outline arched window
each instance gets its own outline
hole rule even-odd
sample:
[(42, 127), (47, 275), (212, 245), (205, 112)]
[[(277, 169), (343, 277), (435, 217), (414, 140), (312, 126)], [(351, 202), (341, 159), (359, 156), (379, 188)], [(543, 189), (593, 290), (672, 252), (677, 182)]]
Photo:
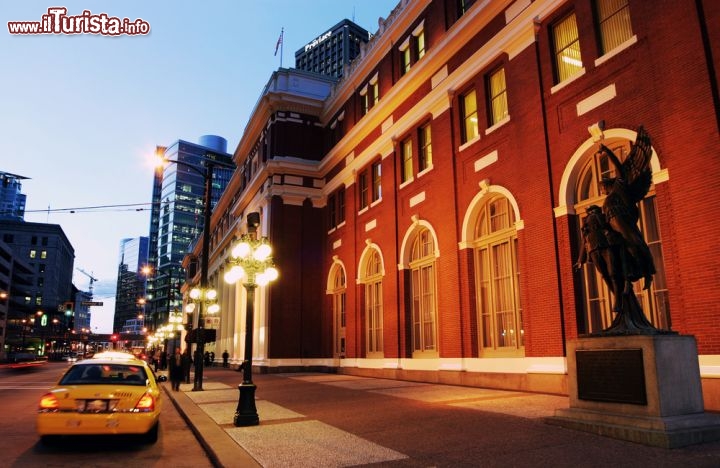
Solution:
[(382, 261), (378, 249), (370, 248), (368, 257), (365, 262), (362, 280), (365, 287), (364, 302), (366, 329), (366, 348), (368, 357), (382, 357), (383, 351), (383, 319), (382, 296), (382, 278), (383, 274)]
[(334, 357), (339, 358), (345, 357), (346, 331), (346, 278), (344, 269), (341, 265), (336, 264), (332, 272), (332, 288), (330, 292), (332, 296), (333, 312), (333, 349)]
[(412, 330), (413, 357), (436, 356), (438, 352), (437, 343), (437, 310), (436, 299), (437, 295), (436, 284), (434, 239), (430, 231), (426, 228), (422, 228), (417, 233), (412, 245), (410, 260), (410, 266)]
[(480, 211), (477, 219), (473, 241), (478, 312), (480, 352), (483, 356), (506, 355), (522, 355), (524, 347), (524, 334), (519, 289), (519, 272), (517, 264), (517, 234), (515, 226), (515, 215), (508, 199), (500, 195), (495, 195), (487, 201)]
[[(670, 329), (669, 301), (662, 254), (662, 245), (655, 203), (654, 185), (647, 196), (639, 205), (640, 215), (639, 226), (653, 256), (656, 272), (649, 290), (643, 290), (643, 281), (635, 282), (634, 287), (635, 293), (647, 318), (656, 328)], [(611, 295), (605, 283), (592, 264), (583, 265), (582, 294), (582, 311), (578, 311), (578, 333), (596, 333), (610, 326), (613, 318)], [(586, 215), (586, 208), (590, 205), (602, 206), (604, 198), (600, 190), (600, 182), (603, 177), (615, 177), (615, 167), (605, 154), (595, 153), (588, 159), (579, 176), (575, 196), (575, 211), (579, 216), (577, 238), (581, 239), (580, 227)], [(625, 160), (630, 149), (630, 144), (626, 139), (605, 143), (618, 157), (621, 161)]]

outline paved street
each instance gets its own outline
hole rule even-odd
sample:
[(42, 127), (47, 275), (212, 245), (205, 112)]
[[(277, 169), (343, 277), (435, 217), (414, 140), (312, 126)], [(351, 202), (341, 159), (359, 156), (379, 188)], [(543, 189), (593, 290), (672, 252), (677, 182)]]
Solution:
[(205, 369), (204, 392), (191, 392), (192, 384), (182, 385), (180, 392), (168, 392), (205, 444), (218, 465), (230, 467), (253, 466), (275, 467), (346, 466), (368, 465), (390, 467), (530, 467), (541, 466), (564, 467), (720, 467), (720, 442), (667, 450), (607, 438), (546, 424), (543, 418), (554, 414), (554, 410), (568, 405), (568, 397), (326, 374), (275, 374), (254, 376), (260, 425), (252, 427), (235, 427), (232, 422), (237, 403), (241, 373), (214, 367)]
[(0, 400), (3, 404), (0, 416), (0, 466), (21, 468), (48, 467), (58, 468), (67, 467), (129, 468), (142, 467), (203, 468), (212, 466), (210, 459), (171, 401), (167, 398), (162, 412), (159, 439), (157, 443), (152, 445), (138, 444), (127, 438), (80, 437), (71, 439), (56, 447), (47, 447), (40, 443), (35, 430), (35, 418), (39, 399), (57, 380), (68, 365), (60, 362), (47, 364), (39, 368), (22, 370), (0, 369)]
[(57, 363), (29, 372), (0, 371), (0, 396), (3, 402), (3, 416), (0, 420), (0, 450), (4, 466), (21, 467), (63, 466), (130, 467), (164, 466), (177, 467), (328, 467), (351, 466), (417, 467), (648, 467), (720, 467), (720, 442), (667, 450), (611, 439), (546, 424), (543, 419), (569, 404), (567, 397), (327, 374), (278, 374), (254, 375), (260, 426), (236, 428), (232, 423), (242, 374), (218, 367), (206, 368), (203, 392), (192, 392), (192, 384), (182, 384), (180, 392), (172, 392), (168, 383), (162, 384), (168, 397), (162, 416), (160, 439), (154, 446), (128, 446), (120, 442), (86, 438), (58, 447), (49, 448), (39, 444), (33, 427), (37, 398), (49, 387), (65, 366)]

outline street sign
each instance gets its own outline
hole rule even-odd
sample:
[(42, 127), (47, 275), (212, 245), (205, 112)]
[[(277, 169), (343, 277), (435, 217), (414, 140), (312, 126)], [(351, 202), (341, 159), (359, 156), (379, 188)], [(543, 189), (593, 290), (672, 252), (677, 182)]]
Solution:
[(103, 304), (103, 302), (84, 301), (81, 301), (81, 305), (86, 306), (102, 306)]

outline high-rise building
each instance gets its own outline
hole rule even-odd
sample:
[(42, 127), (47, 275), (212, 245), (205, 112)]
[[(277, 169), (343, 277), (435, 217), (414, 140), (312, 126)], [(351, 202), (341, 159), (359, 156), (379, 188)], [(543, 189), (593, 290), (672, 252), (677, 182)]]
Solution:
[(344, 19), (306, 44), (295, 52), (295, 68), (338, 78), (342, 76), (344, 65), (350, 63), (360, 52), (361, 44), (368, 42), (370, 38), (368, 31), (349, 20)]
[(8, 344), (14, 347), (22, 347), (27, 344), (25, 327), (27, 323), (38, 324), (32, 328), (36, 333), (32, 336), (47, 336), (52, 332), (56, 333), (67, 329), (71, 324), (72, 315), (65, 315), (66, 304), (74, 301), (72, 278), (74, 258), (74, 250), (60, 225), (8, 220), (3, 220), (0, 224), (0, 239), (12, 252), (13, 257), (19, 260), (15, 264), (26, 264), (30, 271), (22, 275), (22, 281), (16, 281), (11, 285), (9, 293), (10, 306), (7, 313), (8, 327)]
[(26, 195), (21, 193), (22, 186), (20, 181), (28, 178), (23, 176), (0, 171), (0, 219), (23, 220), (25, 211)]
[(169, 311), (182, 309), (180, 286), (184, 283), (185, 273), (181, 264), (184, 257), (203, 230), (206, 164), (213, 161), (211, 200), (211, 206), (215, 206), (231, 177), (233, 164), (231, 155), (227, 153), (227, 140), (213, 134), (200, 137), (198, 144), (179, 140), (166, 147), (158, 147), (157, 154), (169, 162), (155, 174), (153, 192), (153, 208), (151, 215), (149, 259), (152, 271), (148, 286), (148, 302), (146, 306), (148, 316), (147, 327), (153, 329), (167, 321)]
[(21, 344), (24, 325), (23, 321), (34, 316), (35, 311), (29, 304), (25, 304), (25, 298), (27, 294), (27, 288), (32, 282), (33, 272), (28, 263), (20, 258), (7, 243), (0, 240), (0, 362), (7, 357), (7, 352), (18, 346), (18, 336)]
[(80, 334), (81, 341), (87, 341), (85, 337), (91, 331), (91, 317), (92, 315), (90, 307), (84, 303), (93, 301), (93, 296), (91, 291), (81, 291), (74, 287), (74, 301), (72, 329), (76, 332)]
[(149, 241), (147, 237), (121, 239), (120, 244), (115, 309), (113, 324), (113, 332), (120, 332), (128, 320), (137, 320), (139, 315), (143, 314), (146, 292), (146, 277), (143, 269), (148, 263), (148, 247)]

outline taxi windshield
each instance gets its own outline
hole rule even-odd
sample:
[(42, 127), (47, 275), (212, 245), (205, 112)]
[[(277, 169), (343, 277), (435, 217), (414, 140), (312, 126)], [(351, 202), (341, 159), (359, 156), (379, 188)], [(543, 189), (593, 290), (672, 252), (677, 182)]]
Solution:
[(102, 364), (96, 363), (88, 363), (86, 364), (77, 364), (71, 367), (63, 377), (60, 382), (61, 385), (106, 384), (111, 384), (134, 385), (142, 386), (146, 385), (147, 376), (143, 367), (135, 365), (119, 363)]

